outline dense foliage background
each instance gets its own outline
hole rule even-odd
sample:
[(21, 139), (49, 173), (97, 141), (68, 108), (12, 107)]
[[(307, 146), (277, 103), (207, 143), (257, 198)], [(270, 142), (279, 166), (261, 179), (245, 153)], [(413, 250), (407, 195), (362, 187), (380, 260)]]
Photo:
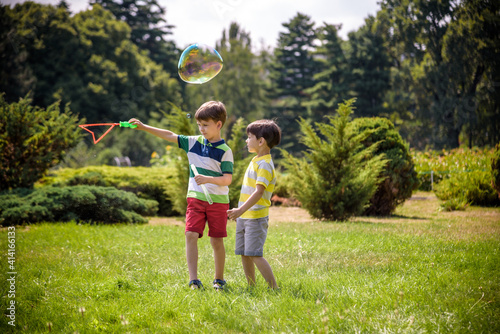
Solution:
[[(355, 117), (380, 116), (391, 120), (402, 137), (413, 148), (449, 149), (461, 146), (493, 146), (500, 141), (500, 42), (498, 33), (500, 2), (487, 0), (445, 1), (405, 1), (383, 0), (376, 15), (367, 17), (363, 26), (349, 34), (346, 41), (337, 34), (343, 27), (333, 22), (318, 24), (306, 14), (300, 13), (283, 24), (284, 30), (278, 37), (276, 49), (255, 49), (250, 35), (235, 22), (222, 32), (216, 47), (224, 59), (223, 73), (205, 85), (188, 85), (178, 79), (176, 64), (181, 51), (170, 38), (176, 30), (163, 19), (165, 10), (154, 0), (138, 1), (92, 0), (92, 9), (72, 14), (63, 0), (57, 7), (28, 2), (14, 6), (0, 5), (0, 92), (5, 92), (5, 100), (11, 103), (30, 93), (34, 105), (45, 108), (57, 101), (71, 104), (71, 110), (89, 122), (119, 121), (135, 117), (160, 126), (163, 118), (161, 112), (171, 113), (173, 104), (190, 113), (208, 99), (220, 99), (227, 105), (230, 117), (226, 130), (240, 117), (249, 122), (259, 117), (276, 118), (284, 130), (282, 147), (299, 155), (303, 149), (294, 134), (299, 130), (298, 117), (313, 121), (321, 121), (325, 115), (333, 115), (338, 104), (353, 97), (357, 97)], [(165, 145), (150, 136), (133, 135), (128, 131), (110, 134), (102, 146), (117, 155), (129, 156), (134, 165), (148, 165), (151, 152), (165, 153)]]
[[(206, 100), (222, 100), (226, 105), (229, 116), (223, 130), (237, 161), (231, 195), (232, 204), (237, 201), (240, 177), (245, 168), (248, 155), (244, 146), (245, 125), (259, 118), (274, 118), (283, 130), (281, 149), (274, 151), (276, 165), (281, 172), (277, 195), (292, 195), (294, 186), (289, 167), (281, 158), (300, 159), (312, 157), (311, 146), (300, 137), (313, 124), (323, 131), (344, 101), (349, 101), (350, 114), (368, 150), (376, 149), (388, 159), (386, 174), (368, 208), (362, 202), (357, 206), (369, 214), (389, 214), (419, 185), (421, 189), (432, 190), (452, 208), (463, 208), (470, 204), (498, 205), (491, 179), (497, 169), (488, 150), (500, 141), (500, 2), (485, 0), (381, 1), (377, 15), (366, 17), (364, 25), (344, 39), (339, 36), (342, 26), (333, 22), (316, 23), (312, 17), (300, 12), (284, 23), (275, 49), (255, 48), (250, 35), (236, 21), (223, 31), (215, 47), (225, 60), (222, 73), (204, 85), (189, 85), (179, 79), (176, 66), (181, 51), (170, 38), (176, 30), (164, 20), (165, 11), (156, 0), (90, 0), (91, 9), (72, 14), (63, 0), (56, 6), (27, 2), (13, 6), (0, 5), (0, 134), (2, 190), (29, 189), (48, 171), (64, 167), (75, 168), (96, 165), (114, 165), (114, 158), (129, 157), (133, 166), (168, 166), (170, 182), (163, 186), (156, 184), (144, 192), (134, 185), (125, 190), (134, 192), (142, 199), (154, 199), (159, 205), (159, 214), (182, 213), (185, 207), (184, 194), (187, 178), (185, 156), (160, 139), (142, 132), (116, 128), (97, 145), (77, 125), (86, 122), (117, 122), (136, 117), (149, 124), (189, 135), (197, 132), (193, 113)], [(77, 177), (64, 187), (78, 185), (120, 188), (105, 176), (87, 174)], [(441, 162), (448, 162), (448, 153), (469, 146), (464, 155), (449, 154), (466, 162), (465, 170), (458, 172)], [(321, 143), (339, 129), (335, 125), (316, 139)], [(322, 211), (317, 217), (344, 218), (352, 214), (329, 215)], [(476, 155), (477, 147), (488, 153)], [(332, 189), (342, 195), (345, 188)], [(362, 132), (371, 130), (372, 138)], [(111, 193), (101, 189), (105, 197)]]

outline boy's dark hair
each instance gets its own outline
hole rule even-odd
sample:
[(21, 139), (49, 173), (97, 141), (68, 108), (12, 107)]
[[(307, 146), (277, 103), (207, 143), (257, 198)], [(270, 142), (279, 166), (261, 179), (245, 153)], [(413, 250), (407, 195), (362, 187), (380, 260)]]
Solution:
[(259, 120), (252, 123), (247, 126), (246, 130), (247, 134), (250, 133), (256, 136), (257, 139), (264, 138), (266, 141), (268, 147), (271, 148), (279, 144), (281, 139), (281, 130), (277, 124), (273, 120), (269, 120), (263, 119), (265, 120)]
[(219, 101), (208, 101), (201, 105), (198, 109), (195, 114), (195, 119), (200, 120), (207, 121), (211, 119), (215, 122), (221, 121), (223, 126), (227, 117), (227, 113), (225, 107), (223, 103)]

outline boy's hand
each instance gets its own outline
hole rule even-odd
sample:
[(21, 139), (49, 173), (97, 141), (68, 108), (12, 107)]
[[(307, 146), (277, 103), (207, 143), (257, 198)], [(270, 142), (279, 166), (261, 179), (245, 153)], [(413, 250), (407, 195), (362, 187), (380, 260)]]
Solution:
[(265, 187), (261, 184), (257, 184), (256, 189), (245, 202), (245, 203), (238, 208), (232, 209), (227, 211), (228, 217), (229, 219), (233, 219), (234, 220), (239, 217), (259, 201), (263, 194), (265, 190)]
[(236, 209), (231, 209), (227, 211), (228, 218), (232, 220), (236, 220), (237, 218), (241, 216), (242, 212), (240, 212), (239, 208), (234, 208)]
[(208, 177), (202, 175), (198, 175), (194, 177), (195, 182), (199, 185), (206, 184), (204, 183), (209, 183), (209, 181)]
[(139, 120), (135, 118), (133, 118), (128, 121), (131, 124), (137, 125), (137, 130), (140, 130), (144, 128), (144, 124)]

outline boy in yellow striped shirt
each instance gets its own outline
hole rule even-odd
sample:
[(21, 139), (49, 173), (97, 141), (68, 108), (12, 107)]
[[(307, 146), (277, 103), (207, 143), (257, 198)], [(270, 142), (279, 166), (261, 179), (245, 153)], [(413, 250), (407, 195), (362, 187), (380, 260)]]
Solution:
[(245, 274), (249, 285), (255, 285), (255, 265), (270, 287), (274, 289), (278, 288), (271, 266), (263, 256), (263, 248), (267, 235), (269, 216), (269, 208), (271, 204), (271, 198), (276, 182), (276, 176), (274, 166), (270, 152), (271, 148), (279, 144), (281, 137), (281, 130), (275, 122), (270, 120), (259, 120), (248, 125), (246, 130), (248, 137), (246, 141), (249, 152), (257, 154), (250, 163), (246, 171), (242, 186), (238, 208), (228, 210), (228, 218), (236, 221), (236, 240), (235, 255), (242, 255), (242, 262)]

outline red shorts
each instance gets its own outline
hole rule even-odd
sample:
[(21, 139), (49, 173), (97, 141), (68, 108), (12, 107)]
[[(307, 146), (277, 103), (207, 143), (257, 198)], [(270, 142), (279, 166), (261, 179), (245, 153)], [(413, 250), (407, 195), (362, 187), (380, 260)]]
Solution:
[(227, 233), (226, 229), (227, 223), (227, 210), (229, 210), (229, 204), (217, 203), (213, 203), (211, 206), (208, 202), (199, 200), (194, 198), (187, 198), (186, 226), (185, 229), (186, 232), (195, 232), (199, 233), (199, 238), (203, 237), (203, 232), (207, 222), (209, 229), (208, 236), (218, 238), (227, 237)]

